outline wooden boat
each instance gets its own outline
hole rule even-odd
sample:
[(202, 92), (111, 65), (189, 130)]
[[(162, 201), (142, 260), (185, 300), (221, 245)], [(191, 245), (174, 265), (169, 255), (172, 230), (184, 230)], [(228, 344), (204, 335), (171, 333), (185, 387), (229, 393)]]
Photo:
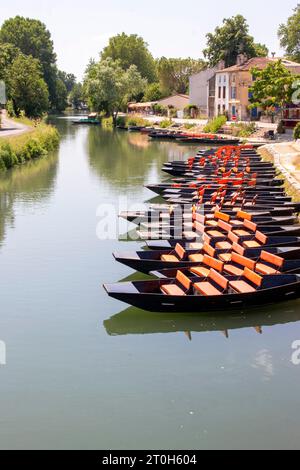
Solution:
[(95, 125), (99, 125), (100, 123), (100, 119), (99, 121), (97, 113), (92, 113), (87, 116), (87, 117), (76, 120), (73, 121), (73, 124), (80, 124)]
[(238, 139), (228, 139), (224, 138), (210, 139), (203, 138), (189, 137), (180, 137), (180, 136), (175, 139), (180, 143), (189, 144), (196, 144), (203, 145), (207, 144), (212, 145), (234, 145), (238, 146), (240, 144), (240, 140)]
[(300, 292), (300, 274), (283, 274), (266, 276), (262, 277), (245, 267), (242, 277), (231, 276), (226, 278), (212, 268), (208, 277), (197, 277), (192, 280), (179, 271), (175, 279), (167, 279), (131, 282), (115, 284), (105, 284), (104, 288), (109, 296), (133, 306), (146, 310), (160, 312), (191, 312), (200, 313), (211, 311), (230, 310), (276, 303), (299, 298)]
[(128, 132), (141, 132), (144, 128), (144, 126), (128, 126)]
[[(300, 272), (300, 247), (284, 248), (278, 248), (265, 246), (258, 249), (246, 249), (241, 246), (233, 246), (232, 250), (215, 248), (203, 244), (202, 250), (191, 250), (187, 251), (180, 245), (173, 250), (163, 250), (141, 251), (126, 253), (113, 253), (115, 260), (134, 270), (147, 274), (150, 273), (157, 275), (157, 271), (161, 271), (162, 277), (176, 277), (176, 270), (185, 268), (189, 269), (195, 267), (199, 267), (206, 255), (211, 256), (223, 262), (226, 260), (228, 264), (232, 258), (232, 252), (238, 249), (239, 255), (252, 260), (259, 260), (262, 252), (267, 252), (272, 255), (286, 260), (282, 268), (282, 272)], [(167, 270), (171, 271), (165, 272)]]
[[(179, 244), (186, 250), (193, 250), (200, 249), (203, 244), (203, 238), (199, 236), (199, 238), (192, 241), (188, 240), (179, 239), (151, 240), (146, 241), (146, 245), (148, 249), (153, 250), (168, 250), (168, 252), (175, 249), (176, 245)], [(258, 242), (256, 246), (246, 246), (244, 242), (241, 242), (240, 245), (247, 249), (258, 249), (274, 247), (280, 248), (287, 247), (296, 247), (300, 246), (300, 237), (294, 236), (267, 236), (267, 237), (264, 243)], [(214, 248), (218, 242), (218, 239), (212, 239), (211, 244)]]

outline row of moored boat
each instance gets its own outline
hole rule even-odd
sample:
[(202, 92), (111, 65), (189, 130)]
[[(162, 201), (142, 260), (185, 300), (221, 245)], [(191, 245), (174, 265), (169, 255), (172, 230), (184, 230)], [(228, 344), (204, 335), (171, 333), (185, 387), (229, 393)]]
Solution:
[(151, 311), (202, 312), (265, 304), (298, 298), (300, 293), (300, 226), (298, 220), (300, 205), (285, 193), (284, 183), (273, 164), (265, 161), (251, 146), (226, 146), (217, 149), (201, 151), (195, 156), (185, 161), (167, 162), (162, 169), (171, 178), (159, 184), (147, 187), (165, 200), (163, 204), (151, 204), (146, 211), (120, 213), (122, 217), (135, 224), (140, 239), (145, 241), (147, 249), (135, 252), (113, 254), (117, 261), (133, 269), (152, 276), (151, 280), (122, 283), (104, 286), (109, 295), (126, 303)]

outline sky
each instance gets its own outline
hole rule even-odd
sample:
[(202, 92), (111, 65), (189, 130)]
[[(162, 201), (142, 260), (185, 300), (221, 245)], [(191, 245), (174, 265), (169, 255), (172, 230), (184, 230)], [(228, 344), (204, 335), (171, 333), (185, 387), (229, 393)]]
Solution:
[(215, 0), (211, 3), (203, 0), (92, 0), (1, 0), (1, 24), (5, 19), (18, 15), (39, 19), (46, 24), (52, 35), (60, 69), (76, 75), (81, 80), (90, 58), (98, 58), (100, 51), (107, 45), (109, 37), (122, 32), (129, 34), (137, 34), (143, 37), (154, 57), (202, 57), (202, 51), (205, 47), (206, 41), (205, 35), (221, 24), (223, 19), (240, 13), (247, 18), (251, 33), (257, 42), (265, 43), (271, 52), (275, 52), (277, 57), (282, 54), (277, 36), (278, 25), (286, 21), (297, 4), (297, 0), (229, 0), (231, 1)]

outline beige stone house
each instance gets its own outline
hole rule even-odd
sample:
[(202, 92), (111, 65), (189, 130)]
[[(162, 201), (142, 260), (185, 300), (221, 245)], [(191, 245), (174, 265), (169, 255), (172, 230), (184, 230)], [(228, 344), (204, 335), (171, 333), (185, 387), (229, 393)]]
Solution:
[[(250, 98), (249, 88), (253, 85), (253, 77), (251, 71), (254, 67), (259, 69), (263, 69), (270, 63), (279, 60), (278, 58), (264, 58), (260, 57), (254, 58), (248, 60), (244, 55), (238, 55), (237, 64), (216, 72), (215, 81), (215, 116), (222, 114), (227, 114), (229, 119), (235, 119), (245, 121), (251, 119), (258, 119), (260, 110), (256, 108), (249, 110)], [(296, 74), (300, 74), (300, 64), (288, 60), (283, 58), (282, 62), (288, 70)]]

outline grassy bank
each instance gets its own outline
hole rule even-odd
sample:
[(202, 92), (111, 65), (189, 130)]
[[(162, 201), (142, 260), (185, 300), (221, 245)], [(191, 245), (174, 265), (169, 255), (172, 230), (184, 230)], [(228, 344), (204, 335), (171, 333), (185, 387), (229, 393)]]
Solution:
[(40, 123), (36, 127), (32, 127), (29, 131), (23, 134), (0, 139), (0, 171), (4, 171), (16, 165), (22, 164), (29, 160), (39, 158), (45, 155), (50, 151), (57, 147), (59, 140), (59, 135), (57, 130), (53, 127), (44, 123)]

